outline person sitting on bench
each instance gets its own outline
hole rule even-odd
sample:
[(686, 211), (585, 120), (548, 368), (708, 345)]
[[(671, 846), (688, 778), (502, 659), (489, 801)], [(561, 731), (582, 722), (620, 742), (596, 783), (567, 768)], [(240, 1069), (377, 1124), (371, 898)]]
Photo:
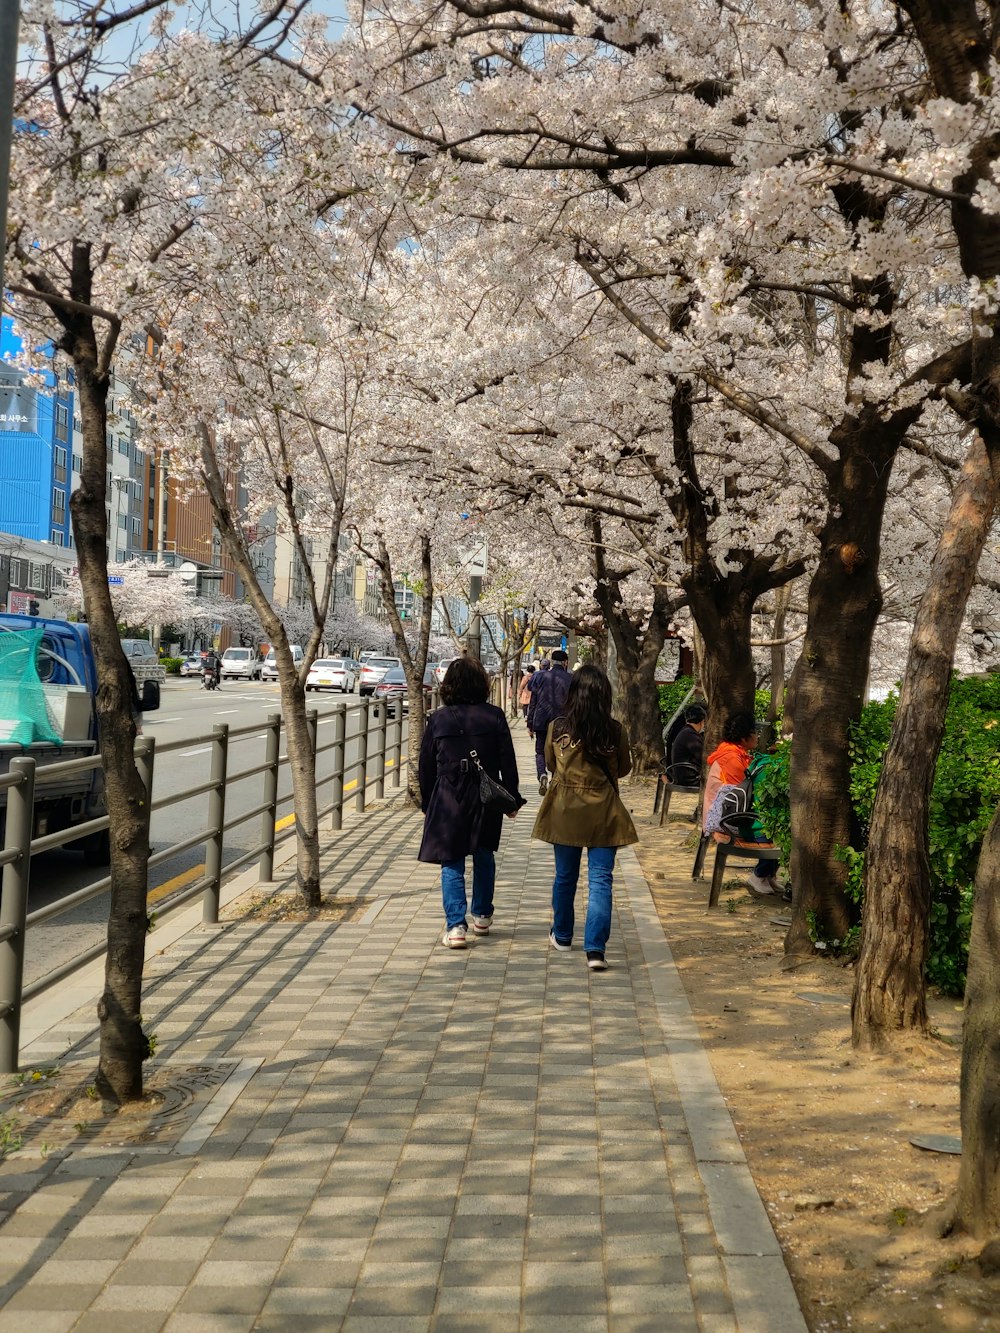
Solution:
[(693, 787), (700, 784), (704, 742), (704, 732), (707, 716), (707, 709), (702, 703), (692, 703), (685, 708), (683, 714), (683, 725), (674, 737), (668, 756), (673, 782), (683, 782)]
[[(708, 758), (709, 770), (703, 807), (702, 828), (721, 785), (737, 785), (745, 780), (757, 742), (755, 718), (748, 712), (740, 712), (729, 716), (723, 728), (723, 739)], [(769, 858), (761, 858), (748, 878), (751, 891), (758, 897), (782, 893), (782, 888), (777, 879), (779, 861)], [(771, 842), (764, 833), (741, 841)]]

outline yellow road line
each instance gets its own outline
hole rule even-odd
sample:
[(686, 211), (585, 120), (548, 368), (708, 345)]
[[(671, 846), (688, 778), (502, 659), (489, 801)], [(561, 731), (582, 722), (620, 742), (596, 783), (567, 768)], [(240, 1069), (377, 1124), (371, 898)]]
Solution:
[[(204, 874), (205, 866), (203, 862), (175, 876), (150, 890), (147, 896), (147, 904), (152, 905), (200, 878)], [(295, 812), (283, 817), (275, 822), (275, 832), (279, 833), (295, 823)], [(344, 784), (344, 795), (357, 788), (359, 782), (355, 779)], [(386, 768), (394, 766), (394, 760), (386, 759)]]

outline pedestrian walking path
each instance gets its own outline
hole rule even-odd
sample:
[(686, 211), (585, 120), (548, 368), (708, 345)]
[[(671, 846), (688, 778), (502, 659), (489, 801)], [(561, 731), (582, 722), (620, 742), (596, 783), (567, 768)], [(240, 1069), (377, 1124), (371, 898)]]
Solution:
[[(170, 1146), (83, 1149), (53, 1160), (18, 1156), (1, 1166), (0, 1333), (290, 1330), (508, 1333), (521, 1330), (796, 1333), (806, 1328), (771, 1228), (696, 1030), (639, 864), (630, 848), (619, 857), (608, 973), (588, 974), (582, 949), (557, 954), (547, 949), (551, 848), (529, 841), (537, 795), (523, 730), (517, 745), (530, 804), (506, 829), (498, 861), (495, 929), (463, 951), (445, 950), (437, 868), (416, 863), (420, 818), (397, 802), (380, 805), (331, 838), (323, 859), (325, 892), (372, 899), (344, 923), (243, 920), (218, 930), (192, 930), (151, 960), (143, 1015), (158, 1039), (156, 1063), (202, 1066), (233, 1060), (234, 1074), (198, 1121)], [(73, 1060), (97, 1053), (90, 1009), (75, 1016)]]

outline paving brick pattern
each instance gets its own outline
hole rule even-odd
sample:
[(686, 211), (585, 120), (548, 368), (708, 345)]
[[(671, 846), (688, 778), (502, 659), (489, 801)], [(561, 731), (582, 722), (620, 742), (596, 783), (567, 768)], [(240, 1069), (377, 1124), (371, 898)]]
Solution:
[[(0, 1233), (0, 1332), (265, 1330), (422, 1333), (572, 1330), (799, 1333), (804, 1327), (774, 1238), (700, 1044), (635, 856), (620, 856), (609, 973), (589, 975), (582, 951), (558, 955), (547, 950), (551, 849), (529, 841), (534, 802), (506, 830), (498, 867), (495, 929), (464, 952), (444, 950), (437, 869), (415, 862), (420, 820), (397, 805), (380, 807), (331, 838), (324, 874), (325, 891), (372, 897), (372, 908), (345, 924), (242, 923), (189, 934), (153, 963), (143, 1007), (164, 1059), (205, 1063), (221, 1057), (256, 1057), (263, 1062), (195, 1158), (165, 1150), (79, 1151), (57, 1162), (17, 1159), (0, 1166), (0, 1206), (9, 1211)], [(90, 1031), (72, 1056), (96, 1050)], [(533, 769), (521, 736), (522, 767)]]

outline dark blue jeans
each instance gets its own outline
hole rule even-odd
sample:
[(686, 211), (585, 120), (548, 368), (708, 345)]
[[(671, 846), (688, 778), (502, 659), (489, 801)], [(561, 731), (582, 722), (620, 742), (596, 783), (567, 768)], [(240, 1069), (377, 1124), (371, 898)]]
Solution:
[[(593, 847), (587, 849), (588, 905), (584, 933), (584, 951), (604, 953), (610, 933), (612, 910), (612, 885), (616, 848)], [(572, 942), (574, 927), (574, 905), (583, 851), (580, 847), (554, 844), (555, 868), (552, 896), (553, 920), (552, 932), (559, 943), (568, 944)]]

